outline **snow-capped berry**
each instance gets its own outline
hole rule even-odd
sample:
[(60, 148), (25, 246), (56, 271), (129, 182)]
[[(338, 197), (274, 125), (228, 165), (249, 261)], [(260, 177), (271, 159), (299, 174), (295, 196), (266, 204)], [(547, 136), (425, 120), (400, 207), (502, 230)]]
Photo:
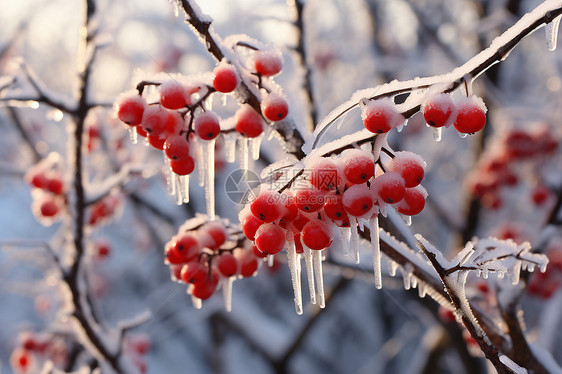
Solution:
[(277, 220), (282, 217), (283, 211), (283, 205), (281, 201), (281, 195), (275, 191), (262, 191), (250, 205), (250, 210), (254, 217), (264, 222), (269, 223)]
[(293, 221), (298, 215), (299, 211), (295, 203), (295, 197), (287, 193), (281, 194), (281, 201), (284, 209), (282, 214), (281, 219), (283, 223), (288, 223)]
[[(343, 194), (342, 203), (346, 212), (350, 215), (356, 217), (360, 217), (366, 214), (370, 211), (374, 204), (373, 195), (372, 191), (368, 188), (366, 184), (356, 184), (347, 189)], [(339, 219), (346, 218), (343, 217)]]
[(190, 149), (189, 144), (185, 136), (179, 135), (175, 135), (167, 138), (164, 144), (164, 152), (167, 158), (171, 160), (181, 160), (186, 158), (190, 156), (189, 151)]
[(46, 181), (44, 188), (48, 191), (54, 194), (58, 195), (62, 194), (64, 189), (64, 185), (62, 179), (62, 178), (59, 174), (58, 176), (54, 176), (50, 178), (47, 178)]
[(29, 373), (31, 369), (35, 366), (33, 356), (31, 352), (21, 347), (16, 347), (12, 352), (10, 356), (10, 364), (15, 371), (19, 373)]
[(324, 212), (329, 219), (336, 220), (340, 220), (344, 219), (347, 215), (346, 211), (343, 204), (342, 194), (333, 195), (326, 199), (326, 202), (324, 206)]
[(197, 261), (188, 261), (181, 269), (180, 278), (186, 283), (199, 283), (203, 281), (207, 278), (208, 272), (208, 268), (203, 264)]
[(161, 136), (148, 134), (147, 137), (147, 141), (149, 145), (158, 150), (164, 150), (165, 138), (163, 138), (159, 137)]
[(211, 140), (215, 138), (220, 134), (220, 130), (219, 119), (213, 112), (207, 111), (199, 114), (195, 117), (194, 124), (194, 128), (196, 133), (201, 139), (206, 140)]
[(206, 233), (212, 238), (213, 242), (209, 248), (216, 249), (223, 245), (226, 242), (228, 234), (224, 225), (218, 222), (209, 222), (201, 227), (200, 230)]
[(361, 106), (361, 115), (365, 128), (371, 132), (376, 133), (385, 133), (399, 126), (404, 123), (404, 118), (396, 109), (394, 104), (390, 98), (383, 98), (375, 100), (369, 100)]
[(301, 235), (302, 242), (309, 248), (315, 250), (321, 250), (327, 248), (331, 245), (332, 241), (332, 233), (329, 226), (326, 223), (319, 221), (314, 220), (307, 223), (303, 228)]
[(315, 212), (319, 210), (324, 206), (325, 202), (325, 192), (310, 186), (310, 188), (304, 189), (299, 189), (295, 194), (295, 204), (299, 210), (309, 213)]
[(60, 212), (61, 208), (60, 204), (58, 203), (56, 199), (52, 198), (46, 198), (40, 203), (39, 210), (41, 216), (46, 217), (54, 217)]
[(347, 181), (351, 184), (358, 184), (367, 182), (374, 174), (375, 169), (373, 157), (370, 153), (359, 149), (349, 149), (342, 152), (341, 159), (343, 167), (343, 173)]
[(238, 271), (238, 261), (235, 256), (230, 253), (223, 253), (216, 258), (216, 262), (219, 273), (226, 277), (230, 277), (235, 275)]
[(241, 250), (235, 254), (240, 264), (240, 269), (239, 274), (243, 277), (249, 277), (255, 274), (257, 270), (258, 266), (258, 262), (256, 256), (251, 250)]
[(481, 130), (485, 126), (486, 120), (486, 113), (487, 109), (482, 99), (476, 96), (472, 96), (467, 98), (464, 98), (457, 103), (457, 109), (458, 111), (454, 126), (460, 133), (468, 133), (466, 134), (474, 133)]
[(415, 215), (421, 212), (425, 205), (425, 200), (427, 193), (425, 189), (420, 185), (413, 188), (406, 188), (403, 199), (397, 204), (396, 209), (399, 213), (410, 216)]
[(183, 233), (178, 236), (174, 241), (170, 250), (176, 254), (186, 262), (193, 260), (199, 256), (201, 249), (200, 243), (195, 235), (191, 233)]
[(137, 91), (131, 92), (129, 91), (121, 95), (116, 99), (115, 106), (117, 116), (121, 121), (130, 126), (135, 126), (140, 124), (143, 118), (143, 114), (145, 109), (146, 104), (144, 99), (135, 92)]
[(305, 225), (310, 221), (310, 219), (304, 215), (299, 213), (292, 222), (292, 225), (295, 230), (300, 233)]
[(253, 216), (253, 214), (248, 214), (242, 221), (242, 226), (243, 232), (248, 239), (253, 241), (255, 238), (255, 234), (258, 229), (264, 222), (260, 220)]
[(275, 93), (271, 93), (262, 100), (261, 105), (261, 109), (264, 117), (271, 121), (279, 121), (283, 119), (287, 116), (289, 110), (287, 101), (283, 97)]
[(147, 138), (146, 137), (148, 136), (148, 133), (144, 130), (140, 124), (136, 126), (135, 127), (136, 132), (139, 136)]
[(214, 293), (218, 284), (219, 277), (216, 272), (212, 272), (211, 276), (208, 276), (203, 280), (201, 282), (195, 283), (192, 289), (192, 295), (202, 300), (205, 300), (211, 297)]
[(255, 244), (260, 251), (272, 255), (278, 253), (282, 250), (285, 244), (285, 231), (279, 226), (272, 223), (268, 223), (261, 226), (257, 231), (255, 237)]
[(160, 102), (163, 107), (174, 110), (186, 107), (187, 105), (191, 104), (189, 95), (185, 87), (179, 82), (173, 79), (171, 79), (164, 82), (160, 85)]
[(242, 135), (249, 138), (253, 138), (259, 136), (263, 131), (264, 126), (264, 122), (261, 116), (248, 104), (243, 104), (245, 105), (241, 105), (235, 115), (235, 130)]
[(189, 156), (187, 157), (182, 159), (176, 160), (170, 160), (170, 166), (173, 172), (177, 174), (178, 175), (186, 175), (191, 174), (194, 170), (195, 166), (195, 162), (193, 158)]
[(420, 156), (412, 152), (396, 152), (394, 158), (388, 163), (388, 170), (398, 172), (403, 178), (405, 183), (405, 187), (410, 188), (414, 187), (420, 184), (424, 177), (424, 168), (426, 164)]
[(405, 185), (404, 178), (397, 172), (391, 171), (387, 171), (387, 172), (375, 178), (373, 183), (371, 187), (377, 195), (379, 199), (387, 203), (391, 204), (399, 202), (404, 197), (405, 189)]
[(339, 173), (339, 169), (335, 162), (330, 158), (316, 157), (306, 161), (306, 168), (310, 169), (309, 174), (307, 177), (311, 184), (318, 189), (327, 191), (332, 190), (338, 187), (341, 180)]
[(36, 171), (38, 172), (32, 171), (34, 172), (29, 173), (26, 179), (28, 179), (31, 186), (42, 189), (46, 187), (48, 179), (43, 171)]
[(440, 94), (429, 96), (421, 105), (421, 111), (427, 124), (436, 128), (451, 124), (454, 121), (456, 109), (452, 99), (450, 95), (445, 93), (440, 93)]
[(251, 249), (254, 255), (258, 258), (264, 258), (268, 256), (268, 254), (260, 251), (254, 244)]
[(254, 53), (253, 57), (254, 67), (255, 71), (263, 76), (273, 76), (277, 74), (281, 71), (282, 67), (282, 58), (280, 53), (276, 51), (270, 50), (259, 50)]
[(184, 121), (180, 114), (177, 112), (168, 110), (158, 105), (154, 105), (149, 107), (145, 110), (141, 126), (149, 135), (156, 136), (164, 139), (172, 135), (178, 135), (182, 129)]
[(238, 84), (238, 75), (235, 70), (233, 66), (225, 62), (221, 62), (213, 71), (214, 76), (213, 79), (213, 86), (218, 92), (227, 93), (231, 92), (235, 89)]

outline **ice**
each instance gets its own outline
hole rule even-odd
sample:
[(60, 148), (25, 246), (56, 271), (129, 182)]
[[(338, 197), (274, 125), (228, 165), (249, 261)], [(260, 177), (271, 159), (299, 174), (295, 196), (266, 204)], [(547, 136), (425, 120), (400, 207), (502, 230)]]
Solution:
[(136, 129), (136, 127), (132, 126), (128, 126), (128, 129), (130, 140), (132, 143), (133, 144), (137, 144), (138, 142), (138, 135)]
[(401, 267), (400, 269), (403, 277), (404, 288), (405, 290), (409, 290), (411, 287), (412, 268), (408, 269), (405, 267), (408, 265), (412, 266), (410, 264), (406, 264), (406, 265)]
[(231, 312), (232, 310), (232, 287), (235, 277), (229, 277), (227, 278), (222, 278), (221, 280), (221, 284), (223, 295), (225, 307), (226, 312)]
[(248, 144), (250, 155), (253, 160), (258, 160), (260, 156), (260, 151), (261, 143), (264, 137), (264, 136), (263, 132), (260, 136), (254, 138), (248, 139)]
[(205, 162), (203, 152), (203, 140), (197, 137), (193, 137), (193, 150), (197, 167), (198, 175), (199, 187), (204, 187), (206, 178), (205, 174), (207, 170), (204, 163)]
[(228, 163), (232, 163), (235, 161), (236, 149), (236, 143), (238, 135), (235, 135), (237, 134), (233, 132), (224, 135), (224, 148), (225, 158)]
[(312, 304), (316, 304), (316, 295), (314, 275), (313, 267), (312, 250), (303, 244), (303, 254), (305, 261), (307, 275), (309, 288), (310, 297), (310, 301)]
[(441, 141), (442, 137), (442, 127), (437, 127), (439, 128), (432, 127), (432, 129), (433, 139), (438, 142)]
[(374, 215), (370, 220), (370, 231), (372, 251), (373, 255), (374, 275), (375, 286), (378, 290), (382, 288), (381, 263), (380, 244), (379, 239), (379, 235), (378, 216)]
[(557, 39), (559, 26), (562, 16), (558, 16), (552, 21), (545, 26), (545, 31), (546, 41), (547, 47), (549, 51), (553, 51), (556, 49), (557, 45)]
[(339, 229), (341, 240), (343, 244), (343, 254), (347, 256), (349, 253), (349, 249), (351, 245), (351, 229), (348, 227), (343, 227)]
[(294, 301), (297, 315), (301, 315), (303, 313), (302, 296), (302, 292), (300, 276), (297, 263), (297, 255), (294, 241), (294, 237), (291, 232), (287, 235), (287, 239), (288, 245), (286, 250), (287, 252), (287, 259), (290, 272), (294, 295)]
[(390, 259), (388, 259), (389, 267), (389, 275), (393, 277), (396, 275), (396, 270), (398, 269), (399, 265), (398, 263)]
[(526, 369), (518, 365), (505, 355), (500, 355), (499, 358), (500, 362), (501, 362), (506, 366), (513, 371), (514, 374), (527, 374), (528, 372)]
[(211, 140), (201, 141), (202, 159), (203, 163), (205, 196), (206, 207), (206, 211), (211, 220), (215, 220), (215, 166), (214, 168), (215, 160), (215, 144), (216, 138)]
[(192, 299), (192, 304), (195, 309), (201, 309), (202, 307), (202, 300), (192, 295), (191, 297)]
[(267, 264), (269, 267), (273, 267), (275, 258), (274, 255), (270, 255), (270, 253), (267, 257)]
[(248, 137), (239, 137), (238, 142), (239, 147), (238, 150), (238, 156), (240, 168), (243, 170), (247, 170), (249, 167)]
[(318, 304), (320, 308), (325, 308), (325, 295), (323, 282), (322, 259), (322, 255), (323, 255), (321, 250), (311, 250), (312, 254), (313, 269), (316, 292), (316, 299)]
[(359, 264), (360, 262), (359, 254), (358, 249), (358, 224), (356, 219), (351, 217), (350, 222), (350, 234), (351, 232), (350, 249), (351, 255), (355, 263)]

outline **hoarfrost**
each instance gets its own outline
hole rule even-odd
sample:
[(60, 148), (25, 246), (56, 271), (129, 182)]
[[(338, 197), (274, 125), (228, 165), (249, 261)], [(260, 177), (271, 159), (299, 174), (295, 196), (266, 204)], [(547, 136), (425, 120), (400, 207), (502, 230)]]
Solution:
[(545, 30), (546, 42), (548, 50), (553, 51), (556, 49), (557, 45), (557, 40), (559, 27), (562, 16), (558, 16), (552, 21), (545, 26)]

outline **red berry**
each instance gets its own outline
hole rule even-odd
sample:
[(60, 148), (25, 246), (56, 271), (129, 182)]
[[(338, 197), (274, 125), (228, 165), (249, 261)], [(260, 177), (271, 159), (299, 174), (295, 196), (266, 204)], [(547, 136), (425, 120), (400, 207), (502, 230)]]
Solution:
[(190, 261), (184, 265), (181, 269), (180, 278), (186, 283), (195, 283), (193, 284), (199, 283), (203, 281), (207, 278), (208, 274), (208, 268), (203, 264), (197, 261)]
[(365, 128), (371, 132), (376, 133), (386, 133), (391, 129), (397, 127), (403, 123), (404, 123), (404, 118), (396, 109), (391, 99), (386, 98), (375, 100), (369, 100), (366, 104), (362, 106), (362, 111), (361, 115)]
[(375, 168), (373, 158), (368, 152), (358, 149), (351, 149), (349, 150), (345, 150), (342, 154), (343, 172), (347, 181), (350, 184), (358, 184), (367, 182), (374, 174)]
[(111, 251), (111, 247), (108, 242), (104, 241), (97, 242), (96, 245), (95, 257), (98, 261), (102, 261), (106, 259), (109, 255)]
[(324, 212), (329, 219), (336, 220), (341, 220), (347, 217), (347, 213), (344, 208), (342, 196), (343, 195), (339, 194), (328, 197), (324, 206)]
[(421, 185), (413, 188), (407, 188), (402, 199), (397, 206), (397, 211), (402, 214), (411, 216), (420, 213), (423, 209), (425, 205), (425, 200), (427, 193)]
[(271, 93), (262, 100), (261, 105), (261, 109), (264, 117), (271, 121), (279, 121), (283, 119), (287, 116), (288, 112), (288, 105), (285, 99), (279, 95)]
[(159, 105), (152, 105), (145, 109), (142, 119), (141, 127), (149, 134), (159, 136), (164, 130), (166, 122), (168, 119), (168, 110)]
[(405, 189), (405, 184), (404, 179), (399, 173), (391, 171), (387, 171), (387, 172), (375, 178), (374, 182), (372, 186), (379, 199), (386, 203), (391, 204), (399, 202), (404, 197)]
[(304, 251), (304, 250), (301, 239), (301, 234), (299, 233), (295, 234), (294, 235), (294, 240), (296, 253), (303, 253)]
[(220, 134), (220, 130), (219, 119), (214, 113), (208, 111), (198, 114), (194, 121), (194, 126), (196, 134), (203, 140), (211, 140), (215, 138)]
[(281, 197), (284, 209), (284, 212), (281, 217), (282, 222), (287, 223), (292, 222), (298, 215), (299, 211), (295, 203), (295, 199), (292, 195), (285, 193)]
[(18, 372), (23, 373), (29, 373), (33, 365), (33, 356), (29, 351), (22, 348), (18, 347), (12, 353), (10, 357), (10, 363), (13, 369)]
[(183, 108), (190, 104), (190, 97), (185, 87), (179, 82), (173, 79), (171, 79), (164, 82), (160, 85), (160, 102), (163, 107), (174, 110), (178, 109)]
[[(356, 217), (360, 217), (366, 214), (370, 211), (374, 204), (372, 191), (368, 188), (366, 184), (358, 184), (352, 186), (343, 193), (342, 203), (346, 212), (350, 215)], [(344, 217), (338, 219), (344, 219)]]
[(238, 261), (235, 256), (230, 253), (223, 253), (216, 259), (217, 269), (223, 276), (228, 277), (234, 276), (238, 271)]
[(226, 228), (221, 224), (217, 222), (209, 222), (201, 227), (200, 230), (208, 235), (212, 238), (213, 243), (208, 247), (212, 249), (217, 249), (225, 243), (227, 239), (227, 235)]
[(277, 74), (281, 71), (282, 67), (282, 59), (280, 54), (275, 51), (259, 51), (259, 50), (254, 53), (253, 59), (254, 61), (254, 67), (255, 71), (263, 76), (273, 76)]
[(249, 138), (253, 138), (259, 136), (263, 131), (264, 122), (261, 116), (248, 104), (243, 104), (238, 110), (235, 115), (235, 130), (242, 135)]
[(261, 226), (257, 231), (255, 237), (255, 244), (260, 251), (268, 254), (273, 255), (280, 252), (283, 248), (285, 244), (285, 232), (282, 228), (277, 225), (270, 223), (268, 223)]
[(240, 265), (240, 275), (243, 277), (249, 277), (255, 274), (257, 270), (258, 266), (258, 262), (256, 257), (252, 251), (243, 250), (234, 255), (238, 258)]
[(481, 98), (474, 96), (470, 96), (472, 97), (466, 98), (457, 104), (458, 111), (454, 126), (461, 133), (474, 133), (482, 129), (486, 122), (486, 107)]
[(533, 191), (532, 192), (532, 200), (535, 205), (540, 205), (544, 203), (549, 197), (551, 193), (549, 189), (543, 185), (538, 185), (540, 186), (535, 187)]
[(339, 169), (335, 163), (331, 158), (326, 158), (318, 157), (307, 162), (307, 168), (311, 168), (310, 174), (308, 178), (311, 184), (318, 189), (326, 191), (336, 189), (340, 183)]
[(52, 198), (46, 198), (40, 205), (40, 212), (41, 216), (46, 217), (53, 217), (57, 215), (60, 211), (60, 207), (56, 200)]
[(433, 127), (441, 127), (450, 124), (453, 118), (453, 112), (455, 111), (455, 107), (450, 95), (445, 93), (441, 93), (430, 97), (423, 102), (421, 106), (421, 111), (427, 124)]
[(135, 126), (136, 131), (139, 136), (144, 137), (146, 138), (148, 135), (148, 133), (143, 129), (141, 125), (136, 125), (138, 126)]
[(156, 149), (160, 150), (164, 150), (165, 138), (162, 138), (158, 135), (153, 135), (149, 134), (147, 137), (148, 143), (149, 144)]
[(184, 233), (176, 237), (174, 241), (170, 250), (175, 257), (180, 259), (184, 262), (192, 261), (199, 256), (201, 250), (201, 246), (197, 238), (194, 234), (188, 233)]
[(264, 222), (269, 223), (277, 220), (282, 217), (283, 211), (283, 206), (281, 202), (281, 195), (275, 191), (262, 191), (250, 205), (250, 210), (254, 217)]
[(187, 175), (192, 173), (195, 167), (195, 163), (193, 158), (192, 157), (188, 157), (183, 159), (177, 160), (170, 160), (170, 166), (173, 172), (179, 175)]
[(181, 135), (175, 135), (167, 138), (163, 146), (165, 155), (171, 160), (182, 160), (188, 158), (190, 149), (189, 144), (185, 136)]
[(32, 175), (29, 182), (32, 186), (38, 188), (42, 189), (46, 187), (48, 179), (42, 171), (37, 171), (39, 172), (34, 171), (36, 172), (32, 172)]
[(332, 242), (332, 235), (331, 231), (329, 227), (326, 223), (319, 221), (313, 220), (306, 224), (303, 229), (301, 236), (303, 243), (309, 248), (315, 250), (321, 250), (326, 248), (330, 246)]
[(311, 220), (302, 214), (298, 214), (296, 218), (292, 221), (292, 225), (295, 230), (300, 233), (305, 225)]
[(218, 284), (219, 276), (214, 272), (209, 276), (208, 276), (203, 280), (201, 282), (195, 283), (192, 289), (192, 295), (200, 299), (205, 300), (211, 297), (214, 293)]
[(59, 177), (47, 178), (45, 186), (45, 189), (51, 193), (59, 195), (63, 193), (64, 185), (62, 180), (60, 176)]
[(425, 163), (420, 156), (411, 152), (396, 152), (395, 157), (389, 162), (388, 170), (400, 173), (405, 183), (405, 187), (410, 188), (414, 187), (420, 184), (424, 177), (424, 169)]
[(227, 63), (223, 63), (221, 62), (213, 71), (214, 76), (213, 81), (213, 86), (218, 92), (227, 93), (231, 92), (235, 89), (238, 84), (238, 76), (233, 66)]
[(116, 113), (118, 118), (123, 122), (130, 126), (135, 126), (140, 124), (143, 118), (143, 113), (146, 105), (144, 99), (136, 93), (127, 92), (119, 96), (116, 100)]
[(299, 210), (309, 213), (315, 212), (321, 209), (324, 205), (326, 201), (325, 196), (325, 192), (320, 190), (311, 188), (305, 189), (299, 189), (295, 194), (295, 204)]
[(242, 228), (245, 235), (249, 240), (253, 241), (255, 238), (255, 234), (258, 229), (263, 223), (263, 221), (261, 221), (253, 216), (252, 214), (249, 214), (243, 219), (242, 224)]
[(254, 255), (258, 258), (264, 258), (268, 256), (268, 254), (260, 251), (254, 244), (251, 249)]

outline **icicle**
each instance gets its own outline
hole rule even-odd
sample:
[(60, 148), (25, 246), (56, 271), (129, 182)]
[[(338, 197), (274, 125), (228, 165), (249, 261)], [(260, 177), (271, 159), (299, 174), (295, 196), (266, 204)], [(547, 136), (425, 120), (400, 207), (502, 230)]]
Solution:
[(482, 275), (483, 279), (488, 279), (489, 271), (486, 269), (485, 269), (482, 271)]
[(420, 281), (418, 283), (418, 295), (420, 298), (424, 298), (426, 294), (426, 290), (427, 290), (426, 284)]
[(401, 133), (402, 132), (405, 125), (406, 124), (403, 124), (399, 125), (396, 129), (398, 133)]
[(411, 226), (412, 222), (412, 220), (411, 216), (407, 215), (401, 215), (402, 218), (404, 222), (407, 226)]
[(513, 285), (514, 285), (518, 284), (520, 276), (521, 264), (521, 260), (517, 260), (514, 265), (513, 267), (513, 271), (512, 272), (508, 272), (509, 277)]
[(527, 268), (528, 271), (530, 272), (534, 272), (535, 268), (535, 265), (531, 263), (528, 263)]
[(320, 308), (325, 308), (325, 297), (323, 281), (322, 260), (322, 250), (312, 250), (313, 268), (315, 285), (316, 289), (316, 297), (318, 304)]
[(351, 239), (351, 232), (350, 228), (346, 227), (342, 227), (339, 231), (340, 233), (340, 237), (343, 244), (343, 252), (346, 257), (349, 253), (349, 248), (351, 245), (350, 241)]
[(203, 153), (204, 144), (203, 146), (202, 142), (204, 141), (194, 136), (193, 140), (194, 146), (194, 150), (196, 161), (198, 173), (199, 186), (202, 187), (205, 185), (205, 181), (206, 179), (205, 175), (207, 168), (205, 164), (205, 159)]
[(268, 255), (267, 258), (267, 263), (269, 267), (273, 267), (274, 263), (274, 255)]
[(302, 293), (300, 277), (300, 273), (298, 268), (297, 261), (299, 261), (292, 233), (289, 233), (287, 236), (288, 247), (287, 248), (287, 256), (288, 264), (290, 272), (294, 295), (294, 301), (297, 315), (301, 315), (303, 312), (302, 297)]
[(353, 219), (350, 219), (351, 245), (351, 256), (358, 265), (360, 262), (358, 248), (358, 236), (357, 221), (355, 218), (351, 218)]
[(167, 175), (166, 179), (167, 183), (167, 188), (168, 192), (171, 196), (175, 196), (176, 194), (176, 178), (177, 174), (173, 172), (170, 166), (169, 160), (165, 157), (165, 162), (167, 170)]
[(225, 134), (224, 139), (224, 146), (225, 158), (228, 163), (232, 163), (235, 161), (236, 147), (236, 143), (237, 135), (234, 133), (228, 133), (230, 134)]
[(225, 305), (225, 309), (227, 312), (231, 312), (232, 308), (232, 287), (235, 277), (230, 277), (226, 278), (222, 278), (221, 280), (221, 284), (223, 295)]
[(411, 288), (416, 288), (418, 284), (418, 280), (416, 276), (410, 275), (410, 280)]
[(546, 41), (547, 47), (549, 51), (553, 51), (556, 49), (557, 45), (557, 39), (559, 26), (562, 16), (559, 16), (545, 26), (545, 31)]
[(194, 296), (191, 296), (192, 300), (193, 307), (196, 309), (201, 309), (202, 305), (202, 300)]
[(249, 143), (249, 147), (250, 155), (253, 160), (258, 160), (260, 156), (260, 149), (262, 140), (264, 136), (263, 132), (261, 135), (255, 138), (248, 139)]
[(183, 194), (182, 202), (187, 204), (188, 202), (189, 204), (189, 183), (190, 177), (189, 175), (185, 175), (183, 176), (179, 176), (179, 179), (183, 181), (183, 185), (182, 196)]
[(176, 175), (175, 180), (175, 185), (176, 185), (175, 189), (176, 195), (175, 193), (176, 200), (176, 204), (178, 205), (182, 205), (183, 203), (183, 192), (185, 188), (183, 184), (186, 181), (180, 177), (182, 176)]
[(442, 128), (440, 127), (438, 128), (432, 127), (433, 139), (438, 142), (441, 141), (442, 137)]
[(393, 277), (396, 275), (396, 271), (398, 268), (399, 264), (396, 262), (389, 259), (388, 261), (389, 263), (389, 275)]
[(137, 131), (135, 126), (129, 126), (128, 129), (130, 140), (133, 144), (137, 144), (138, 142), (138, 136)]
[(465, 138), (469, 135), (468, 134), (459, 132), (457, 132), (460, 137), (464, 139)]
[(547, 268), (547, 264), (546, 262), (542, 262), (541, 264), (540, 262), (539, 269), (541, 273), (545, 273)]
[(410, 271), (404, 267), (402, 267), (401, 270), (403, 278), (404, 288), (405, 290), (409, 290), (411, 287), (411, 278), (412, 274), (411, 271)]
[(314, 281), (313, 264), (311, 249), (307, 247), (307, 246), (303, 244), (303, 253), (305, 261), (306, 268), (310, 295), (310, 300), (312, 304), (316, 304), (316, 294)]
[(238, 151), (238, 155), (240, 167), (243, 170), (247, 170), (249, 165), (248, 141), (248, 137), (240, 137), (238, 142), (239, 146)]
[(378, 289), (382, 288), (381, 263), (380, 248), (379, 235), (378, 216), (374, 215), (370, 220), (370, 230), (371, 244), (373, 256), (374, 274), (375, 287)]
[(204, 182), (205, 192), (206, 212), (210, 219), (210, 220), (214, 220), (215, 216), (215, 176), (214, 174), (215, 170), (214, 165), (215, 161), (215, 139), (205, 141), (201, 141), (202, 158), (204, 163)]
[(171, 0), (172, 4), (173, 2), (174, 16), (177, 18), (179, 16), (180, 12), (180, 5), (179, 5), (177, 0)]

